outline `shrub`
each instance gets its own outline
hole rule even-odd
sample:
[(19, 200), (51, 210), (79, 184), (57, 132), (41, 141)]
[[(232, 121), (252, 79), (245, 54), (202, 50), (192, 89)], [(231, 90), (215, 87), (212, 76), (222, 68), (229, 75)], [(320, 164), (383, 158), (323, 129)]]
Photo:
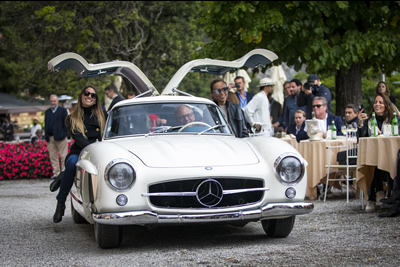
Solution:
[[(39, 140), (35, 144), (25, 143), (6, 143), (0, 142), (0, 180), (7, 179), (14, 179), (23, 178), (27, 179), (44, 178), (50, 178), (53, 174), (53, 169), (50, 160), (46, 141)], [(72, 143), (73, 142), (69, 142), (68, 147), (68, 152)]]

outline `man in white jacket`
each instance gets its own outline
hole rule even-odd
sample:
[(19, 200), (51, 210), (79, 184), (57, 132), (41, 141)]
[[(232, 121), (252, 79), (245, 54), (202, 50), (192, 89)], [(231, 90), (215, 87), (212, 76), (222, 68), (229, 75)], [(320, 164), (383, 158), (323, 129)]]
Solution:
[(244, 110), (248, 122), (252, 127), (253, 132), (257, 135), (261, 135), (270, 136), (272, 135), (272, 128), (269, 107), (269, 101), (267, 96), (269, 87), (273, 87), (274, 83), (270, 78), (262, 78), (258, 87), (260, 88), (260, 92), (255, 95), (252, 99), (247, 105)]
[(31, 129), (31, 136), (30, 134), (31, 141), (33, 144), (32, 139), (33, 138), (37, 139), (39, 137), (36, 134), (37, 130), (41, 130), (42, 128), (40, 124), (39, 124), (37, 119), (35, 117), (33, 120), (33, 127)]

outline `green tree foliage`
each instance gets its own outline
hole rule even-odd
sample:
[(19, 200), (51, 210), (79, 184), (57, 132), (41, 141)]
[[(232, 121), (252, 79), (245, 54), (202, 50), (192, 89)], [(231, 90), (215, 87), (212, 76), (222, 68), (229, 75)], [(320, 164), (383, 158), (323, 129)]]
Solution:
[(286, 63), (298, 69), (306, 63), (308, 72), (328, 76), (335, 74), (337, 113), (343, 115), (346, 103), (360, 103), (362, 98), (361, 89), (362, 74), (370, 70), (376, 73), (384, 73), (389, 76), (394, 71), (398, 70), (400, 40), (398, 23), (400, 7), (398, 1), (258, 1), (241, 1), (235, 2), (221, 1), (205, 2), (203, 15), (200, 19), (206, 33), (212, 40), (200, 51), (203, 55), (235, 58), (254, 48), (264, 48), (274, 51), (280, 57), (274, 64)]
[(168, 1), (49, 1), (2, 1), (0, 5), (0, 31), (3, 37), (0, 44), (0, 90), (4, 92), (23, 93), (46, 96), (51, 93), (64, 94), (74, 94), (89, 83), (101, 88), (110, 82), (110, 77), (102, 77), (90, 79), (80, 79), (78, 75), (72, 71), (64, 71), (60, 74), (50, 73), (47, 69), (47, 62), (53, 57), (65, 52), (74, 52), (79, 54), (92, 64), (115, 60), (130, 61), (139, 67), (149, 78), (160, 92), (178, 68), (185, 63), (193, 58), (196, 48), (200, 46), (204, 37), (195, 22), (199, 2), (186, 2), (172, 3)]

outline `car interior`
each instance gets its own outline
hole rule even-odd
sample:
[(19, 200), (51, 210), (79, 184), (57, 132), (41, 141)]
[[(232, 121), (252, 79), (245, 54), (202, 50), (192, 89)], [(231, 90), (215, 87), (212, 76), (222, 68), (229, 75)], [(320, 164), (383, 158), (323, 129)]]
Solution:
[[(202, 132), (213, 126), (226, 123), (221, 117), (216, 108), (211, 105), (199, 104), (191, 104), (190, 106), (193, 110), (195, 117), (195, 121), (200, 123), (198, 124), (191, 125), (191, 127), (178, 127), (183, 125), (178, 125), (176, 119), (175, 110), (182, 103), (175, 103), (155, 104), (144, 104), (118, 107), (111, 112), (109, 121), (107, 126), (106, 137), (124, 136), (141, 134), (146, 134), (154, 132), (160, 133), (163, 132), (179, 132), (180, 128), (184, 132)], [(217, 128), (206, 132), (232, 133), (228, 127), (218, 127)]]

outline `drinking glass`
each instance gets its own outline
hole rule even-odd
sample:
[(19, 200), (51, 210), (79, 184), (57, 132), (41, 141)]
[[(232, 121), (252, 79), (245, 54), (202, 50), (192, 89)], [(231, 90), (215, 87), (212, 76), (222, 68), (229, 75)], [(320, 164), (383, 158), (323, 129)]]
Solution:
[(345, 125), (341, 127), (341, 132), (344, 134), (342, 135), (346, 135), (346, 133), (347, 129)]

